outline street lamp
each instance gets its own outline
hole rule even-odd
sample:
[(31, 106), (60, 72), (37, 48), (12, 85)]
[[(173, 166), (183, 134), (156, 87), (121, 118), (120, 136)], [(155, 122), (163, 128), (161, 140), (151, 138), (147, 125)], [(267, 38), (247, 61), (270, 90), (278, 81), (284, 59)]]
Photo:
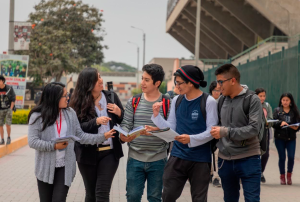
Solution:
[(144, 30), (133, 26), (131, 26), (131, 28), (139, 30), (143, 32), (143, 65), (145, 65), (145, 46), (146, 36), (144, 31), (142, 31)]
[(136, 46), (137, 48), (137, 70), (136, 75), (137, 79), (136, 88), (138, 88), (138, 84), (139, 72), (139, 48), (138, 44), (128, 41), (128, 43), (129, 43)]

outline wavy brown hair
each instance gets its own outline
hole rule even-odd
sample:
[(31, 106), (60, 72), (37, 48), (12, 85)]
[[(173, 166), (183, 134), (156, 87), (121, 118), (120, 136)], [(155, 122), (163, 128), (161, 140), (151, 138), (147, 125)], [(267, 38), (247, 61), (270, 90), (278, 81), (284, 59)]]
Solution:
[(95, 108), (94, 99), (92, 93), (92, 91), (98, 80), (98, 73), (97, 69), (88, 67), (83, 70), (82, 70), (78, 77), (76, 87), (72, 95), (70, 103), (70, 107), (74, 109), (76, 113), (79, 120), (79, 121), (86, 120), (90, 120), (94, 118), (94, 114), (96, 113)]

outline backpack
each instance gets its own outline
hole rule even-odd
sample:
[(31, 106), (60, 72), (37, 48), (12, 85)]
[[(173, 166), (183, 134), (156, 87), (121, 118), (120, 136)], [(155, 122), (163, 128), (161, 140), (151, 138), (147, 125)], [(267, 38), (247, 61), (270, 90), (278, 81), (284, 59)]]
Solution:
[[(170, 104), (170, 97), (163, 94), (162, 95), (163, 109), (164, 119), (167, 120), (167, 114), (169, 110)], [(133, 96), (132, 100), (133, 114), (134, 115), (135, 113), (141, 98), (142, 94), (138, 94), (134, 96)]]
[[(167, 114), (169, 110), (170, 104), (170, 97), (166, 95), (162, 94), (163, 109), (164, 119), (167, 120)], [(138, 94), (134, 96), (133, 96), (132, 100), (133, 114), (133, 118), (135, 113), (141, 98), (142, 94)], [(170, 151), (172, 141), (171, 143), (170, 141), (169, 146), (167, 150), (167, 155), (168, 155)]]
[[(262, 111), (262, 115), (261, 120), (262, 118), (260, 130), (258, 135), (259, 143), (260, 141), (261, 154), (262, 156), (265, 152), (266, 153), (268, 141), (268, 137), (267, 126), (266, 128), (267, 121), (265, 117), (263, 112)], [(251, 98), (256, 93), (250, 90), (247, 90), (244, 97), (243, 104), (243, 110), (248, 119), (249, 119), (249, 113)], [(222, 106), (226, 97), (222, 96), (223, 97), (220, 97), (218, 104), (218, 110), (219, 126), (221, 123), (221, 119), (220, 114)], [(242, 141), (242, 146), (245, 146), (247, 140), (243, 140), (245, 141)]]
[[(207, 99), (209, 96), (209, 94), (204, 92), (203, 91), (202, 99), (201, 97), (200, 104), (200, 109), (202, 114), (205, 121), (206, 122), (207, 115), (206, 110), (206, 105)], [(214, 152), (215, 152), (217, 148), (216, 145), (218, 141), (218, 140), (214, 138), (210, 141), (210, 145), (211, 151), (213, 155), (213, 161), (214, 171), (216, 171), (215, 158)], [(181, 102), (184, 97), (184, 95), (179, 95), (176, 101), (175, 110), (175, 114)]]

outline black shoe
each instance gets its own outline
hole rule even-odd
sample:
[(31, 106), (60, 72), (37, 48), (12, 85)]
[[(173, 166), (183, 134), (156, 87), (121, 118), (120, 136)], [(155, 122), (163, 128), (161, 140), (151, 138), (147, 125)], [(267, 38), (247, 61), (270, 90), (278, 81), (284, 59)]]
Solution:
[(263, 174), (261, 174), (261, 183), (266, 183), (266, 180)]
[(210, 183), (212, 183), (213, 175), (210, 175)]
[(9, 136), (7, 139), (7, 143), (5, 144), (9, 145), (11, 142), (11, 138)]
[(221, 187), (221, 185), (219, 179), (215, 178), (213, 182), (213, 186), (216, 187)]
[(0, 145), (5, 145), (5, 142), (3, 138), (0, 143)]

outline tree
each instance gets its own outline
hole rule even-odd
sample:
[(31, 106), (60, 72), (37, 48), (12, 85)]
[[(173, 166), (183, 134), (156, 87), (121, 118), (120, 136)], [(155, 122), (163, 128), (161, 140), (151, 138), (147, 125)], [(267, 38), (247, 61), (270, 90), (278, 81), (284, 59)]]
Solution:
[[(50, 0), (48, 1), (42, 0), (39, 4), (34, 7), (35, 11), (29, 15), (29, 20), (32, 24), (31, 40), (29, 53), (30, 57), (29, 67), (30, 67), (29, 75), (33, 77), (35, 81), (41, 81), (46, 77), (49, 81), (54, 78), (59, 81), (64, 71), (65, 72), (70, 73), (81, 71), (85, 67), (96, 63), (100, 64), (103, 60), (103, 54), (102, 50), (107, 47), (100, 44), (103, 39), (103, 35), (104, 31), (101, 27), (103, 21), (102, 14), (98, 9), (82, 3), (82, 1), (66, 0)], [(99, 36), (95, 34), (97, 32)]]

